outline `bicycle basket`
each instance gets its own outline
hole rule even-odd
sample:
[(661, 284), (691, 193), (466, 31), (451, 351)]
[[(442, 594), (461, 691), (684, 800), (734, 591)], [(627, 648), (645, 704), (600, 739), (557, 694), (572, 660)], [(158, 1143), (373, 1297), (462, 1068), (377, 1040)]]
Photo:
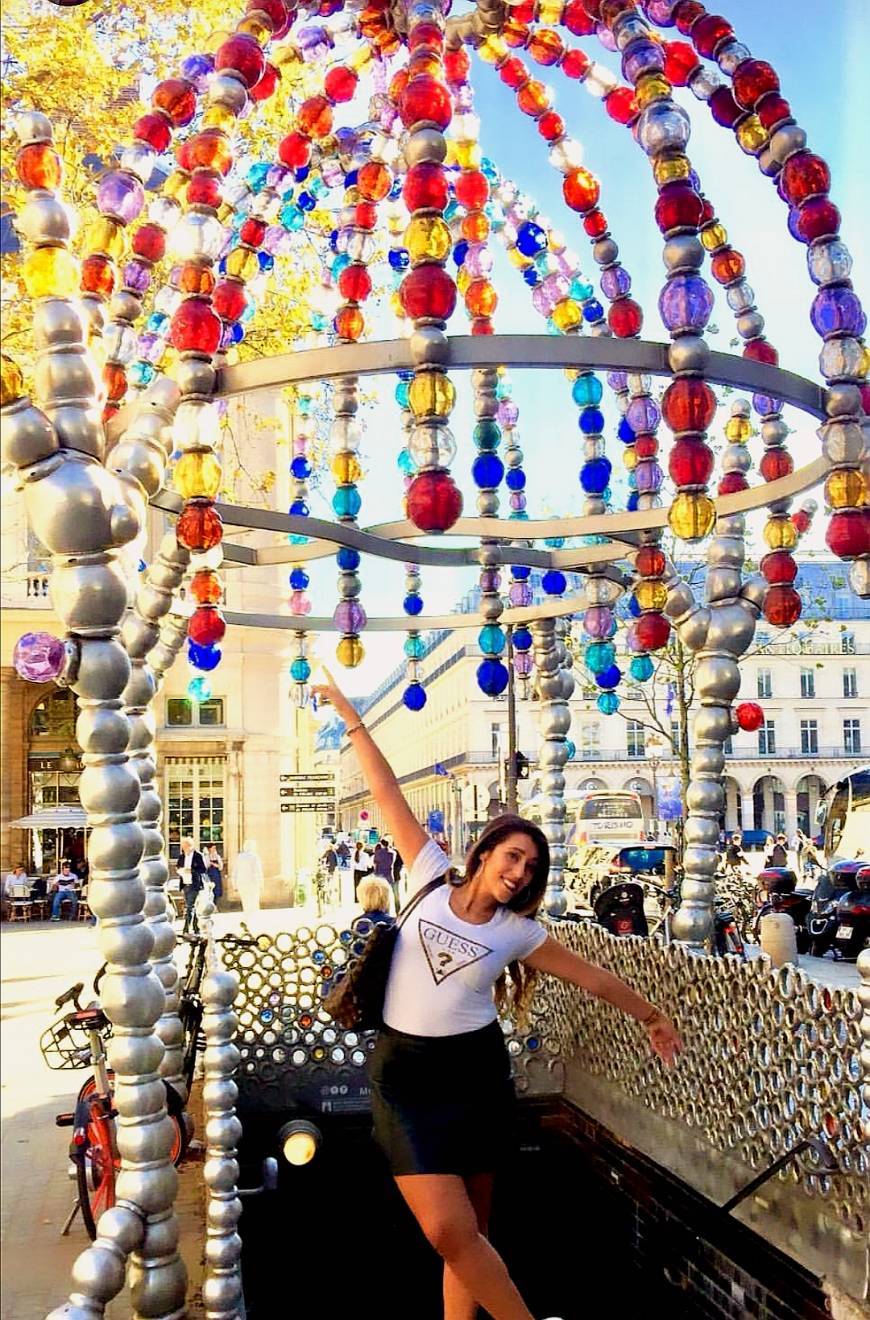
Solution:
[[(68, 1023), (63, 1019), (59, 1019), (46, 1029), (40, 1037), (39, 1047), (47, 1066), (53, 1070), (76, 1070), (88, 1065), (91, 1060), (90, 1043), (87, 1030)], [(112, 1035), (111, 1025), (108, 1025), (99, 1032), (104, 1041)]]

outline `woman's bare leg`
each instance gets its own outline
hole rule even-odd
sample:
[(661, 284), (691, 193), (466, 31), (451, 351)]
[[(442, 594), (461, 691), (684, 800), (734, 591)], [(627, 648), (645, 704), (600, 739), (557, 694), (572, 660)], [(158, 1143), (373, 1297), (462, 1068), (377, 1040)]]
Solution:
[[(476, 1320), (478, 1313), (478, 1303), (445, 1261), (443, 1280), (444, 1320)], [(478, 1230), (482, 1236), (487, 1237), (492, 1200), (494, 1178), (492, 1174), (476, 1174), (465, 1177), (464, 1182), (477, 1219)]]
[(427, 1238), (474, 1302), (486, 1309), (494, 1320), (535, 1320), (512, 1281), (503, 1261), (480, 1231), (476, 1212), (463, 1179), (456, 1175), (419, 1174), (398, 1176), (396, 1181), (401, 1193)]

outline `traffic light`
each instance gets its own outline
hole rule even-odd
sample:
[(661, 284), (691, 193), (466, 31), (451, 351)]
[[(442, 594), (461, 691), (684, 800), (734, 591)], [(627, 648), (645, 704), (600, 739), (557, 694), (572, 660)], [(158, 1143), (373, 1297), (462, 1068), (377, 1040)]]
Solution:
[[(529, 762), (523, 753), (518, 751), (514, 753), (514, 777), (516, 781), (529, 778)], [(505, 773), (510, 774), (510, 759), (505, 759)]]

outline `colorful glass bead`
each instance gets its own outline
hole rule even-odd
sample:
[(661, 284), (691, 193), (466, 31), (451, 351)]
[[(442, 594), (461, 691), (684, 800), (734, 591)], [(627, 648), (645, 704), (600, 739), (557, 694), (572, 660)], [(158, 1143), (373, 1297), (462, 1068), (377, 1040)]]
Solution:
[(265, 70), (265, 56), (259, 44), (250, 36), (238, 32), (219, 47), (215, 55), (215, 68), (219, 71), (228, 70), (237, 75), (247, 89), (253, 88), (262, 77)]
[(486, 696), (499, 696), (507, 687), (509, 676), (507, 668), (500, 660), (487, 658), (483, 660), (477, 669), (477, 680), (479, 688)]
[(765, 598), (764, 613), (766, 620), (774, 626), (785, 627), (792, 625), (800, 618), (802, 609), (802, 602), (799, 594), (793, 587), (785, 585), (770, 586)]
[(842, 510), (833, 513), (826, 532), (826, 544), (833, 554), (843, 559), (853, 559), (870, 553), (870, 509)]
[(431, 210), (443, 212), (448, 202), (449, 194), (447, 174), (442, 166), (434, 162), (423, 161), (413, 166), (408, 170), (403, 187), (403, 199), (408, 210), (412, 213), (421, 210)]
[(359, 638), (354, 636), (341, 638), (336, 648), (336, 657), (341, 665), (346, 668), (354, 668), (359, 666), (365, 655), (364, 648)]
[(188, 661), (190, 665), (205, 672), (213, 671), (221, 661), (222, 655), (220, 648), (214, 645), (200, 645), (190, 640), (188, 640)]
[(408, 404), (417, 419), (432, 416), (446, 417), (450, 414), (455, 404), (456, 392), (452, 382), (444, 372), (438, 371), (419, 372), (408, 386)]
[(184, 127), (192, 121), (196, 112), (197, 100), (195, 89), (188, 80), (170, 78), (159, 82), (152, 93), (151, 102), (153, 107), (167, 115), (175, 127)]
[(208, 303), (201, 298), (186, 298), (173, 315), (171, 325), (170, 338), (173, 345), (179, 352), (192, 351), (209, 354), (216, 352), (221, 340), (221, 321)]
[(145, 195), (141, 182), (132, 175), (124, 171), (112, 171), (102, 177), (97, 190), (97, 206), (104, 215), (116, 218), (126, 225), (138, 217), (144, 207)]
[(693, 541), (702, 539), (708, 535), (713, 527), (716, 515), (715, 505), (709, 497), (697, 492), (680, 492), (675, 497), (669, 510), (668, 517), (670, 528), (676, 536), (685, 541)]
[(425, 706), (427, 698), (426, 692), (421, 683), (417, 682), (413, 682), (408, 685), (403, 694), (403, 703), (408, 710), (415, 712), (421, 710)]
[(419, 122), (424, 120), (433, 123), (442, 130), (450, 124), (452, 113), (452, 105), (450, 93), (445, 84), (430, 74), (423, 74), (410, 80), (401, 95), (399, 102), (399, 113), (405, 127), (411, 129)]
[(599, 711), (603, 714), (608, 715), (616, 713), (620, 705), (620, 697), (614, 692), (603, 692), (598, 696), (596, 704)]
[(26, 188), (35, 189), (55, 190), (61, 185), (62, 169), (60, 157), (49, 142), (37, 142), (27, 144), (19, 151), (15, 162), (16, 172), (20, 181)]
[(209, 450), (194, 450), (182, 454), (175, 467), (173, 478), (175, 489), (185, 499), (196, 497), (214, 499), (220, 488), (222, 473), (221, 465), (215, 454)]
[(433, 264), (424, 264), (407, 273), (400, 287), (400, 296), (405, 314), (412, 319), (431, 317), (438, 320), (446, 321), (455, 309), (457, 292), (454, 282), (441, 266)]
[(773, 550), (783, 549), (790, 550), (798, 543), (798, 532), (790, 519), (785, 516), (776, 516), (768, 519), (764, 529), (763, 534), (766, 544)]
[(188, 635), (192, 642), (202, 647), (212, 647), (223, 638), (226, 630), (226, 623), (220, 611), (214, 605), (201, 605), (194, 612), (189, 621), (188, 628)]
[(78, 262), (66, 249), (55, 247), (41, 247), (34, 250), (26, 257), (21, 269), (21, 276), (28, 294), (33, 299), (48, 297), (72, 298), (78, 294), (80, 281), (80, 270)]
[(764, 723), (765, 717), (763, 708), (757, 702), (742, 702), (735, 708), (734, 715), (741, 730), (749, 732), (756, 732)]
[(676, 485), (680, 487), (695, 486), (705, 486), (709, 480), (714, 467), (714, 454), (709, 446), (698, 439), (683, 437), (675, 442), (670, 451), (668, 462), (669, 474)]
[(23, 634), (17, 641), (13, 651), (13, 665), (20, 678), (28, 682), (45, 683), (57, 678), (64, 672), (67, 656), (66, 647), (63, 640), (45, 632), (31, 632)]
[(448, 530), (461, 515), (463, 503), (461, 493), (448, 472), (438, 469), (419, 473), (411, 482), (407, 497), (408, 518), (422, 531), (436, 533)]
[(223, 533), (222, 519), (210, 501), (193, 499), (182, 511), (176, 525), (176, 532), (179, 542), (194, 553), (203, 553), (221, 543)]
[(705, 432), (714, 418), (716, 407), (716, 398), (711, 388), (701, 379), (694, 377), (685, 377), (674, 380), (667, 388), (661, 402), (662, 414), (667, 424), (673, 432), (678, 433), (686, 431)]
[(566, 175), (563, 181), (563, 195), (567, 204), (572, 210), (581, 211), (587, 211), (596, 206), (600, 195), (600, 184), (590, 172), (583, 168), (579, 168)]

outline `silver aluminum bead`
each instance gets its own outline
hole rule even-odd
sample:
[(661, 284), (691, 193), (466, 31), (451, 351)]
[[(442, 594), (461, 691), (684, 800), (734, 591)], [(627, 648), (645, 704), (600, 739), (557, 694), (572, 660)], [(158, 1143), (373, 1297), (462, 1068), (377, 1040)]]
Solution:
[(870, 599), (870, 559), (864, 557), (853, 561), (849, 571), (849, 581), (853, 591), (862, 599)]
[(142, 920), (136, 925), (135, 916), (130, 924), (114, 925), (104, 920), (100, 932), (100, 948), (103, 958), (107, 961), (123, 961), (143, 962), (149, 958), (154, 950), (154, 938), (150, 926)]
[(362, 583), (360, 577), (356, 574), (348, 572), (340, 574), (337, 581), (338, 591), (341, 598), (345, 600), (354, 599), (360, 595), (362, 587)]
[(588, 334), (592, 337), (610, 337), (612, 333), (606, 319), (602, 319), (588, 326)]
[(422, 162), (429, 162), (442, 163), (446, 156), (447, 144), (443, 133), (437, 128), (422, 127), (413, 129), (407, 136), (404, 147), (405, 161), (408, 169)]
[(210, 360), (195, 356), (186, 356), (179, 359), (176, 365), (175, 372), (178, 388), (183, 396), (197, 395), (211, 396), (215, 389), (217, 373)]
[(719, 830), (719, 824), (718, 819), (711, 819), (701, 816), (690, 816), (685, 825), (685, 839), (687, 844), (712, 847), (718, 844)]
[(724, 707), (714, 706), (706, 706), (699, 709), (696, 714), (693, 726), (693, 733), (696, 745), (705, 742), (715, 743), (721, 745), (731, 733), (731, 711)]
[(774, 447), (782, 445), (787, 439), (790, 430), (780, 416), (763, 422), (760, 429), (763, 442), (766, 447)]
[(14, 128), (17, 138), (22, 145), (39, 142), (50, 142), (54, 139), (51, 121), (47, 116), (37, 111), (25, 111), (15, 117)]
[[(684, 856), (684, 866), (686, 874), (692, 876), (693, 880), (697, 877), (707, 877), (711, 879), (715, 875), (718, 863), (717, 853), (715, 849), (698, 846), (686, 848)], [(687, 897), (684, 884), (683, 891), (683, 900)]]
[(97, 406), (82, 407), (81, 403), (56, 405), (46, 404), (46, 409), (61, 443), (62, 447), (97, 458), (102, 458), (105, 441), (104, 433)]
[(486, 621), (492, 622), (498, 619), (502, 614), (504, 607), (500, 597), (496, 597), (484, 596), (481, 601), (480, 611)]
[(15, 218), (15, 230), (27, 241), (35, 245), (45, 244), (64, 245), (69, 241), (74, 228), (75, 220), (73, 214), (60, 198), (48, 193), (42, 192), (28, 195), (27, 199)]
[(835, 383), (828, 388), (825, 398), (825, 404), (827, 415), (831, 417), (853, 416), (858, 417), (862, 412), (860, 393), (857, 386), (847, 383)]
[(103, 1212), (99, 1222), (99, 1240), (113, 1243), (125, 1256), (137, 1249), (143, 1238), (145, 1227), (143, 1219), (131, 1209), (125, 1206), (116, 1205)]
[(493, 516), (497, 515), (499, 508), (499, 497), (497, 491), (480, 491), (477, 498), (477, 508), (479, 516)]
[(767, 177), (773, 178), (777, 176), (782, 168), (780, 164), (776, 159), (768, 146), (763, 148), (757, 155), (757, 159), (760, 171)]
[(820, 427), (818, 433), (822, 440), (822, 447), (825, 457), (834, 465), (856, 465), (861, 462), (864, 453), (865, 443), (862, 427), (855, 421), (831, 421)]
[(686, 112), (669, 100), (655, 102), (642, 111), (637, 122), (635, 133), (638, 141), (647, 155), (651, 157), (656, 157), (666, 151), (683, 151), (687, 147), (690, 135), (690, 121)]
[(724, 789), (721, 783), (716, 780), (702, 779), (695, 779), (689, 783), (686, 798), (686, 803), (689, 811), (693, 813), (718, 814), (724, 804), (725, 796)]
[(84, 636), (102, 634), (107, 626), (119, 622), (127, 603), (127, 582), (123, 566), (119, 564), (90, 564), (74, 563), (56, 564), (50, 582), (52, 604), (67, 628)]
[(694, 234), (678, 234), (668, 239), (664, 246), (662, 255), (665, 267), (669, 272), (687, 271), (699, 269), (704, 261), (704, 250), (703, 246)]
[(797, 124), (790, 124), (777, 129), (770, 139), (769, 148), (773, 157), (780, 165), (784, 165), (793, 154), (804, 149), (807, 142), (806, 132)]
[(161, 1119), (145, 1123), (140, 1121), (119, 1124), (117, 1137), (119, 1153), (124, 1161), (134, 1165), (151, 1164), (168, 1159), (175, 1137), (175, 1127), (167, 1115)]
[(701, 657), (697, 662), (695, 691), (701, 700), (714, 700), (724, 703), (732, 702), (740, 688), (740, 672), (736, 661), (721, 655)]
[(122, 753), (126, 748), (129, 735), (129, 722), (123, 711), (111, 707), (84, 705), (80, 707), (76, 723), (76, 737), (80, 746), (87, 749), (88, 753), (99, 755), (109, 755)]
[(413, 360), (417, 366), (443, 364), (448, 361), (450, 352), (449, 340), (444, 331), (435, 326), (427, 325), (416, 329), (410, 339), (410, 349)]
[(123, 469), (139, 482), (150, 499), (162, 488), (165, 474), (165, 456), (162, 451), (133, 439), (129, 439), (117, 445), (111, 452), (110, 468), (115, 471)]
[(727, 446), (723, 452), (722, 459), (722, 467), (724, 471), (739, 471), (745, 473), (752, 468), (752, 457), (745, 445), (735, 443)]
[(71, 1276), (74, 1289), (104, 1306), (122, 1290), (125, 1280), (125, 1260), (118, 1252), (106, 1246), (95, 1243), (79, 1255), (73, 1264)]
[(34, 341), (37, 351), (41, 353), (56, 348), (61, 345), (73, 348), (82, 348), (87, 331), (80, 306), (68, 300), (59, 298), (47, 298), (36, 301), (32, 314)]
[(738, 317), (736, 321), (736, 327), (740, 336), (745, 339), (757, 338), (762, 334), (765, 324), (763, 316), (758, 311), (747, 311)]
[[(135, 1256), (130, 1264), (128, 1278), (130, 1298), (135, 1315), (144, 1317), (151, 1316), (181, 1316), (184, 1312), (185, 1297), (187, 1286), (187, 1271), (181, 1259), (175, 1254), (172, 1258), (154, 1263), (150, 1260), (146, 1266)], [(143, 1248), (143, 1258), (148, 1248)]]
[(238, 115), (246, 106), (248, 99), (246, 88), (233, 71), (224, 70), (211, 76), (205, 97), (210, 105), (220, 105), (231, 110), (234, 115)]
[(138, 296), (131, 292), (121, 289), (114, 294), (109, 305), (109, 318), (113, 321), (132, 323), (137, 319), (141, 312), (141, 302)]
[(592, 247), (593, 258), (599, 266), (610, 266), (617, 261), (619, 251), (617, 243), (608, 235), (597, 240)]
[(48, 458), (59, 450), (59, 441), (52, 425), (44, 413), (34, 406), (26, 396), (4, 407), (2, 411), (2, 425), (0, 429), (0, 440), (3, 470), (24, 468)]
[(691, 335), (682, 335), (669, 346), (668, 353), (668, 360), (671, 371), (678, 374), (691, 373), (704, 373), (710, 352), (709, 346), (702, 337)]
[(108, 816), (133, 812), (138, 804), (140, 789), (138, 777), (126, 763), (86, 765), (79, 779), (79, 793), (82, 805), (91, 816)]
[(705, 644), (710, 620), (710, 610), (706, 607), (700, 607), (691, 612), (678, 623), (678, 631), (681, 642), (691, 651), (696, 652)]

